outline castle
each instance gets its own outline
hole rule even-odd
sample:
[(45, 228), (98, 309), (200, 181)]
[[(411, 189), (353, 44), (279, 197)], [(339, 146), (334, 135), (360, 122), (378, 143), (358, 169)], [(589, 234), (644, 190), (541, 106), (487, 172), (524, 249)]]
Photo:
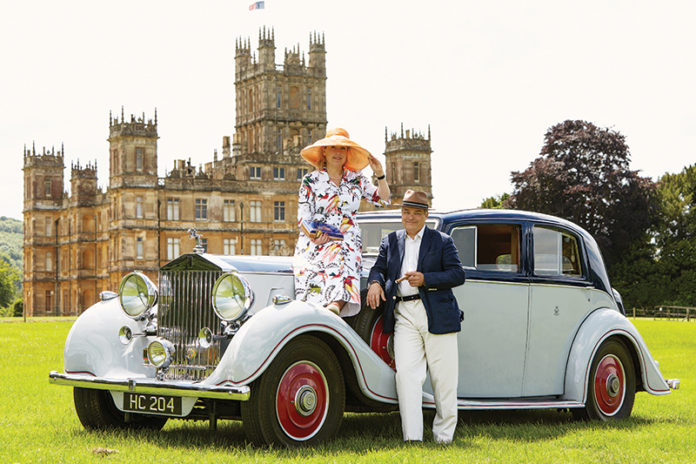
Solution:
[[(196, 228), (203, 237), (203, 244), (211, 254), (291, 255), (296, 241), (297, 194), (301, 178), (312, 168), (298, 155), (301, 148), (323, 137), (326, 131), (326, 73), (324, 36), (310, 33), (308, 62), (298, 46), (285, 51), (282, 66), (276, 64), (274, 30), (261, 28), (258, 41), (257, 55), (252, 53), (249, 39), (237, 39), (235, 49), (236, 123), (233, 137), (223, 136), (220, 157), (216, 150), (212, 161), (197, 169), (188, 161), (178, 159), (164, 177), (158, 177), (157, 135), (157, 111), (153, 118), (119, 115), (109, 117), (109, 183), (104, 192), (98, 187), (96, 163), (71, 165), (69, 197), (64, 190), (64, 148), (37, 151), (35, 146), (24, 149), (24, 259), (23, 296), (27, 316), (76, 315), (98, 300), (100, 291), (117, 291), (121, 277), (137, 268), (156, 282), (159, 267), (180, 254), (193, 251), (194, 242), (188, 239), (187, 229)], [(430, 137), (402, 129), (400, 134), (385, 135), (386, 175), (395, 200), (408, 188), (418, 188), (431, 194)]]

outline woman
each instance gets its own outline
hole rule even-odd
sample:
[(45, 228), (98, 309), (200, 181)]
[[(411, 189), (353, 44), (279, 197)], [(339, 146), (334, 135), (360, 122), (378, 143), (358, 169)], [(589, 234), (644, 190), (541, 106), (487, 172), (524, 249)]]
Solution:
[[(299, 193), (298, 212), (298, 223), (302, 226), (306, 222), (325, 223), (338, 229), (342, 235), (342, 239), (331, 238), (326, 232), (310, 237), (301, 228), (295, 251), (294, 273), (296, 298), (321, 305), (343, 317), (355, 315), (360, 311), (360, 278), (362, 245), (360, 231), (355, 219), (362, 197), (380, 207), (389, 204), (390, 193), (381, 163), (366, 150), (350, 139), (347, 130), (338, 128), (327, 131), (326, 137), (303, 149), (300, 155), (317, 169), (303, 178)], [(378, 187), (374, 186), (361, 171), (369, 164), (378, 180)]]

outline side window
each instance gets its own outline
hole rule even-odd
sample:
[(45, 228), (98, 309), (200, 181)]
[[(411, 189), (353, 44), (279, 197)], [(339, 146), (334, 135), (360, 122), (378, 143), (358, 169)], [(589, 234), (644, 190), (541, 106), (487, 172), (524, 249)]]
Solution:
[(451, 235), (458, 250), (463, 266), (485, 271), (512, 272), (519, 272), (520, 266), (520, 226), (512, 224), (481, 224), (479, 225), (470, 225), (458, 227), (453, 230)]
[(554, 229), (539, 226), (535, 226), (533, 230), (534, 244), (534, 271), (536, 275), (561, 275), (578, 277), (582, 275), (578, 242), (577, 238), (568, 233)]

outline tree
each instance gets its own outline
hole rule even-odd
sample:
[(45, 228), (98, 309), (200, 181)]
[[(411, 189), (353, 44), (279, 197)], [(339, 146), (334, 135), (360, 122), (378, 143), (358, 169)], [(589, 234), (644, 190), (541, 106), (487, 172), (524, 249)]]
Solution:
[(12, 268), (9, 264), (2, 260), (0, 260), (0, 307), (6, 307), (14, 301), (18, 283), (19, 281), (19, 274), (16, 269)]
[(609, 268), (623, 260), (631, 248), (648, 239), (647, 232), (656, 222), (658, 204), (655, 184), (650, 180), (629, 169), (630, 154), (623, 135), (613, 130), (600, 128), (589, 122), (568, 120), (547, 129), (540, 155), (525, 171), (511, 173), (513, 192), (504, 206), (552, 214), (575, 222), (590, 232), (597, 240)]
[(496, 196), (489, 197), (483, 200), (479, 208), (488, 209), (498, 209), (503, 208), (504, 203), (507, 201), (510, 196), (508, 193), (503, 193), (503, 194)]

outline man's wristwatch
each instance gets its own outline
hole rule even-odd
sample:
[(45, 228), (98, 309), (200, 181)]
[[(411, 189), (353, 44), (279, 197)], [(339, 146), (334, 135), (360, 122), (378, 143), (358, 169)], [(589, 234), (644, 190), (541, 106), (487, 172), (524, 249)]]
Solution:
[(368, 287), (370, 287), (373, 283), (377, 283), (381, 288), (381, 283), (377, 280), (373, 280), (368, 283)]

